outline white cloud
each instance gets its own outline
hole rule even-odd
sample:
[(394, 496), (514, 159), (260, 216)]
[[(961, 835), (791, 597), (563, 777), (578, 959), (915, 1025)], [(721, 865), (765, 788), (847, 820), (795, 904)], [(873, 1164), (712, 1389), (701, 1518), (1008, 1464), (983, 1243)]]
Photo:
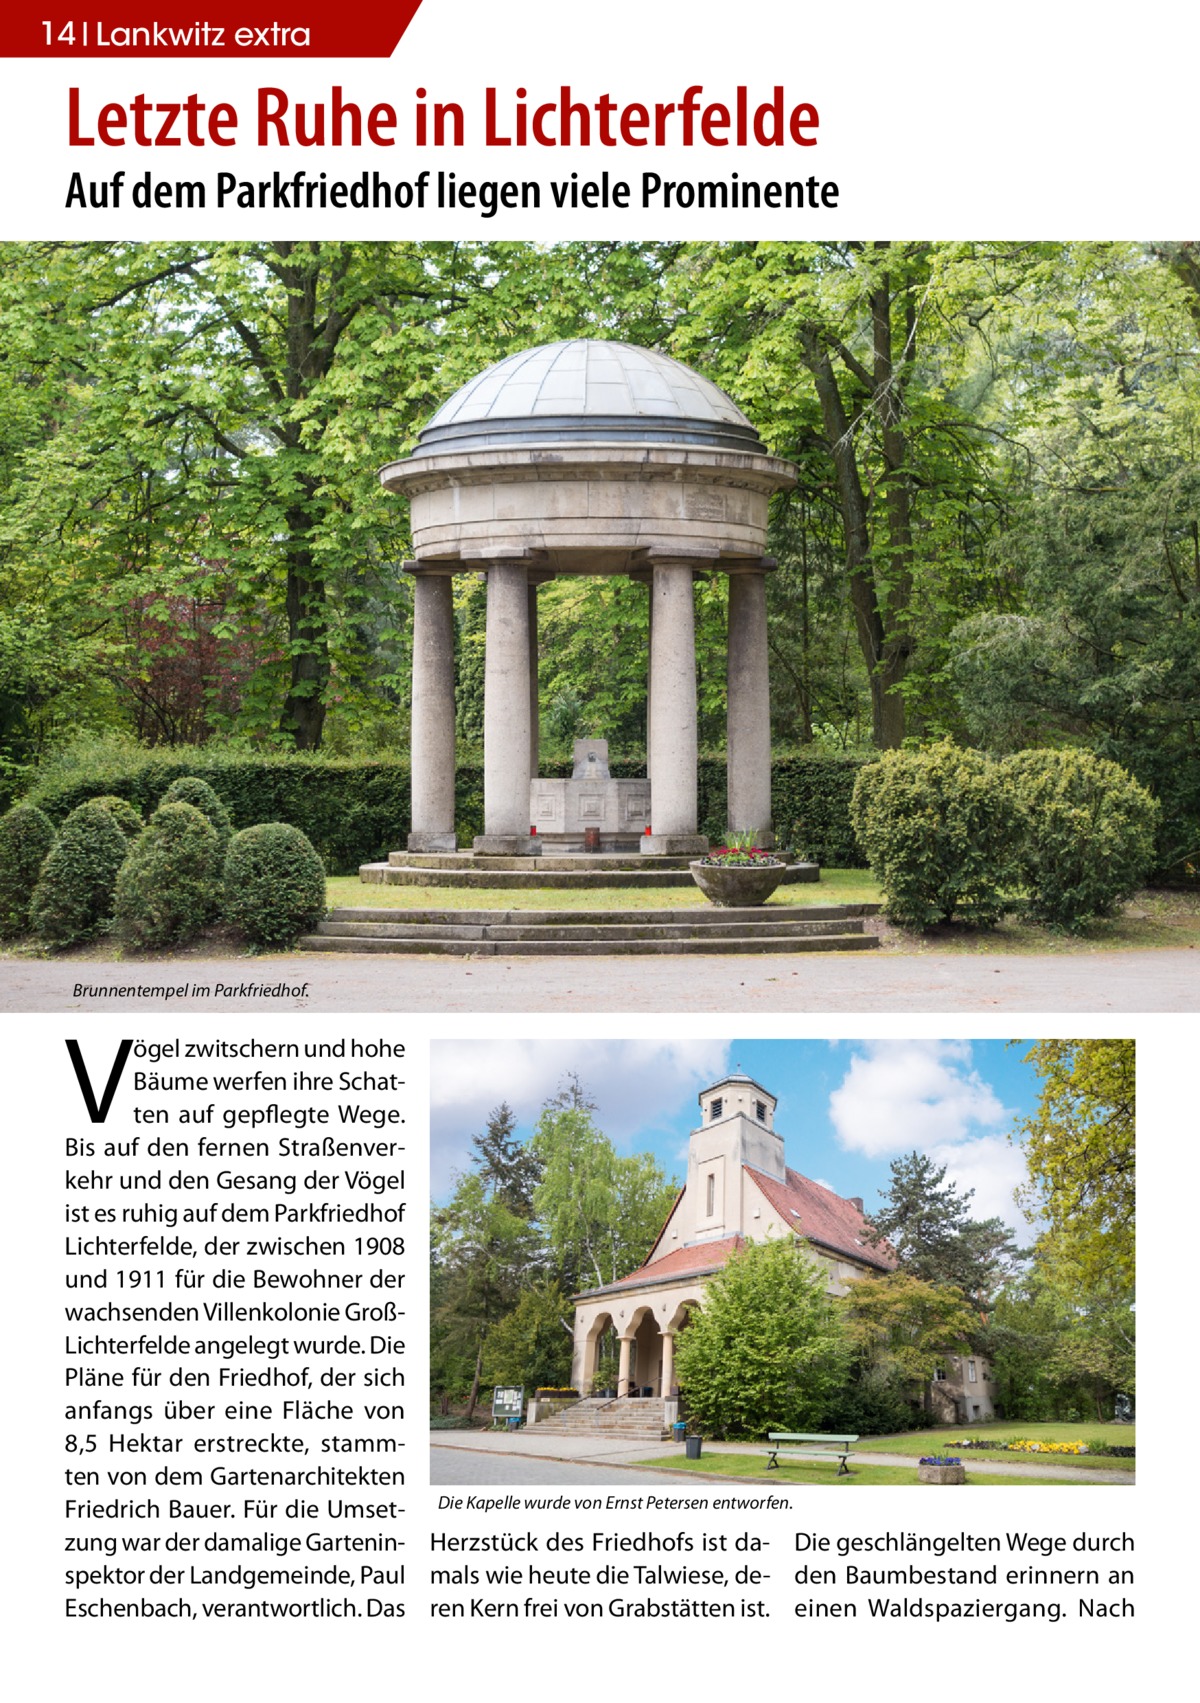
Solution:
[(644, 1147), (648, 1136), (677, 1114), (681, 1104), (727, 1072), (729, 1047), (725, 1042), (705, 1040), (662, 1042), (564, 1040), (560, 1041), (435, 1041), (431, 1058), (431, 1182), (434, 1198), (441, 1198), (451, 1184), (452, 1172), (469, 1164), (471, 1137), (482, 1130), (491, 1111), (504, 1100), (515, 1110), (520, 1132), (530, 1130), (547, 1099), (556, 1093), (569, 1073), (577, 1074), (590, 1098), (598, 1103), (597, 1122), (621, 1152)]
[(843, 1081), (830, 1095), (829, 1116), (841, 1145), (875, 1160), (915, 1151), (946, 1167), (948, 1181), (976, 1192), (970, 1210), (973, 1217), (999, 1216), (1016, 1229), (1025, 1224), (1013, 1200), (1013, 1191), (1025, 1174), (1021, 1148), (1006, 1141), (1004, 1132), (1015, 1116), (973, 1066), (971, 1044), (966, 1041), (867, 1041), (857, 1045)]
[(947, 1180), (957, 1185), (961, 1194), (972, 1188), (975, 1196), (970, 1205), (970, 1216), (979, 1219), (998, 1217), (1016, 1232), (1019, 1243), (1028, 1243), (1035, 1233), (1014, 1200), (1014, 1190), (1026, 1181), (1024, 1151), (1020, 1145), (1008, 1142), (1003, 1136), (977, 1138), (979, 1139), (928, 1149), (928, 1155), (935, 1163), (946, 1166)]
[(830, 1095), (830, 1117), (842, 1146), (872, 1158), (961, 1141), (976, 1130), (1000, 1127), (1011, 1115), (971, 1065), (970, 1043), (955, 1041), (876, 1041), (865, 1043), (852, 1059), (844, 1081)]

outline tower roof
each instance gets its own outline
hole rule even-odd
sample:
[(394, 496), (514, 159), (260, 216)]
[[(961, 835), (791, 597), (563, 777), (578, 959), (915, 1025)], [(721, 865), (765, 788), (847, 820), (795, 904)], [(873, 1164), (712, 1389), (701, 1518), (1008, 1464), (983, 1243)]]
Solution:
[(452, 395), (423, 430), (414, 456), (536, 442), (613, 442), (680, 443), (759, 454), (765, 453), (754, 427), (733, 401), (710, 380), (658, 351), (616, 341), (573, 339), (524, 349), (487, 368)]

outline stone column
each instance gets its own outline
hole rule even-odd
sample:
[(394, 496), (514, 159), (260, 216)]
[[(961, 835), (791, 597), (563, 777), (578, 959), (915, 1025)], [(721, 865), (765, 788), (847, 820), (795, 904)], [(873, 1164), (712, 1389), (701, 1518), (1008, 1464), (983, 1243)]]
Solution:
[(530, 779), (536, 779), (539, 771), (539, 669), (538, 644), (538, 584), (531, 577), (528, 588), (528, 609), (530, 752)]
[(623, 1397), (629, 1395), (632, 1337), (623, 1335), (619, 1339), (619, 1348), (620, 1352), (617, 1391), (618, 1397)]
[(671, 1396), (674, 1383), (674, 1354), (675, 1340), (674, 1333), (663, 1331), (662, 1336), (662, 1362), (660, 1395), (665, 1399)]
[(771, 805), (770, 708), (768, 674), (768, 640), (765, 570), (756, 567), (729, 573), (727, 664), (727, 763), (728, 827), (731, 832), (753, 834), (758, 845), (773, 846)]
[(651, 661), (653, 650), (654, 604), (652, 575), (647, 578), (648, 615), (647, 632), (646, 684), (646, 715), (645, 713), (647, 778), (652, 779), (651, 760), (653, 695), (653, 683)]
[(509, 855), (527, 853), (534, 849), (530, 834), (530, 707), (529, 596), (526, 564), (494, 561), (487, 569), (487, 598), (484, 726), (484, 834), (474, 840), (477, 853)]
[(708, 842), (697, 833), (697, 703), (692, 566), (689, 561), (654, 561), (651, 595), (651, 640), (650, 691), (652, 710), (647, 766), (651, 777), (651, 835), (642, 837), (642, 852), (675, 855), (704, 855)]
[(410, 852), (455, 851), (455, 728), (453, 582), (451, 574), (424, 570), (414, 575), (411, 738), (411, 831), (406, 842)]

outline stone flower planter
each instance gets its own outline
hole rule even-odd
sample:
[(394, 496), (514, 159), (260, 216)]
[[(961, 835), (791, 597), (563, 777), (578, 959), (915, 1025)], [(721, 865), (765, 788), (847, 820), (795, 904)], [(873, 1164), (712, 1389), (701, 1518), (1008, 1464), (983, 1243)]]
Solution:
[(690, 861), (689, 868), (694, 880), (709, 901), (719, 906), (732, 907), (762, 905), (785, 877), (787, 866), (783, 861), (762, 859), (748, 865), (706, 864), (698, 860)]
[(921, 1463), (918, 1468), (919, 1482), (925, 1484), (965, 1484), (966, 1479), (965, 1470), (962, 1464), (952, 1465), (937, 1465)]

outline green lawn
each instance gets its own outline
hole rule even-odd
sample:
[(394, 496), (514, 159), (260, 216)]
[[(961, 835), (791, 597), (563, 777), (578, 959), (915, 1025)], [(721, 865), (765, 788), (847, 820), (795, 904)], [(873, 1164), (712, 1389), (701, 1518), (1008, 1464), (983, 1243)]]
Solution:
[[(948, 924), (923, 934), (878, 923), (883, 952), (916, 956), (927, 953), (1085, 955), (1093, 951), (1200, 946), (1200, 893), (1143, 890), (1115, 917), (1069, 937), (1010, 917), (993, 930), (979, 930)], [(606, 911), (688, 910), (708, 904), (697, 888), (613, 888), (540, 890), (391, 886), (361, 883), (356, 875), (330, 878), (327, 885), (329, 907), (379, 906), (401, 910)], [(867, 870), (823, 869), (819, 882), (780, 887), (766, 905), (881, 904), (882, 892)]]
[[(399, 886), (361, 882), (357, 876), (330, 877), (327, 886), (329, 906), (385, 906), (400, 909), (479, 910), (646, 910), (704, 908), (709, 903), (695, 886), (659, 888), (626, 887), (546, 890)], [(780, 887), (767, 902), (767, 908), (778, 905), (814, 906), (881, 902), (879, 888), (867, 871), (858, 870), (824, 870), (820, 881)]]
[[(1099, 1441), (1120, 1446), (1136, 1446), (1135, 1426), (1097, 1423), (1033, 1423), (1016, 1421), (967, 1426), (960, 1429), (943, 1427), (901, 1434), (864, 1438), (855, 1448), (856, 1456), (875, 1452), (895, 1455), (960, 1454), (969, 1467), (976, 1459), (982, 1463), (992, 1458), (1012, 1462), (1038, 1459), (1035, 1455), (1015, 1452), (974, 1454), (954, 1447), (967, 1438), (1035, 1440), (1049, 1442)], [(1104, 1470), (1131, 1471), (1135, 1469), (1135, 1459), (1094, 1455), (1081, 1456), (1049, 1454), (1044, 1459), (1058, 1465)]]
[[(809, 1464), (785, 1463), (768, 1472), (765, 1454), (748, 1455), (713, 1453), (691, 1462), (678, 1454), (648, 1459), (637, 1463), (640, 1467), (664, 1468), (731, 1478), (768, 1479), (770, 1483), (784, 1485), (917, 1485), (917, 1468), (859, 1463), (857, 1455), (853, 1456), (850, 1476), (839, 1476), (835, 1460)], [(968, 1461), (967, 1485), (1069, 1485), (1071, 1481), (1023, 1475), (976, 1472)]]

